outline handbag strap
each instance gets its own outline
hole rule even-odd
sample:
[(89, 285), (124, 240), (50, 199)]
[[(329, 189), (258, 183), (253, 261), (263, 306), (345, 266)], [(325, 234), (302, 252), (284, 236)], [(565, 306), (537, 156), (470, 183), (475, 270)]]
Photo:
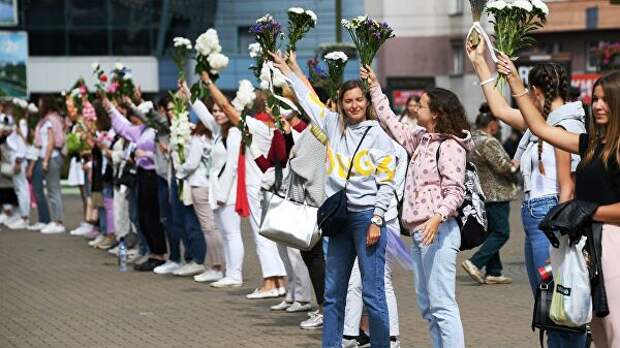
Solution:
[(352, 172), (353, 164), (355, 157), (361, 146), (370, 129), (371, 129), (371, 126), (367, 127), (362, 137), (355, 150), (351, 159), (347, 175), (346, 179), (347, 183), (349, 179)]

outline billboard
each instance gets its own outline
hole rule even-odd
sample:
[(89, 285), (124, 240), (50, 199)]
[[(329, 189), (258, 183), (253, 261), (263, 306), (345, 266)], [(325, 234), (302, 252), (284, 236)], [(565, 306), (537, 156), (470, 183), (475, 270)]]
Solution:
[(0, 0), (0, 26), (16, 26), (18, 23), (17, 0)]
[(28, 57), (28, 40), (26, 32), (16, 32), (0, 31), (0, 97), (10, 96), (13, 97), (27, 97), (28, 93), (27, 84), (26, 68)]

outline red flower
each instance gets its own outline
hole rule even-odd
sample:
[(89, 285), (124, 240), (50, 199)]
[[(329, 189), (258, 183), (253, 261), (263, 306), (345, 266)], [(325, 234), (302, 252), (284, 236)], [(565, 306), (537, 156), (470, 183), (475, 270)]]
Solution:
[(108, 79), (107, 75), (103, 74), (101, 74), (99, 78), (100, 81), (103, 82), (107, 82)]

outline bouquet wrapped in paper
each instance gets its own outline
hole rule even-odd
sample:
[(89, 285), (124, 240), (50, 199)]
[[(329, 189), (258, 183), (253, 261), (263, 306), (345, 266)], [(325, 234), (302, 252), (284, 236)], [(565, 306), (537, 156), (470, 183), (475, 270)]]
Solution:
[(287, 52), (292, 51), (296, 51), (296, 45), (298, 41), (302, 39), (305, 34), (311, 29), (315, 27), (317, 22), (317, 16), (313, 11), (304, 9), (299, 7), (292, 7), (288, 9), (288, 41)]
[[(535, 31), (543, 26), (549, 13), (547, 5), (541, 0), (518, 0), (509, 3), (502, 0), (490, 2), (486, 5), (486, 11), (494, 18), (490, 21), (494, 26), (495, 49), (505, 54), (510, 57), (514, 57), (517, 52), (522, 49), (530, 46), (536, 42), (531, 35)], [(505, 76), (500, 76), (495, 85), (503, 85), (505, 81)]]
[(343, 82), (344, 75), (344, 71), (348, 58), (344, 52), (338, 51), (328, 53), (323, 57), (328, 67), (328, 92), (330, 100), (335, 101), (338, 99), (338, 92)]
[(236, 110), (241, 114), (239, 124), (238, 122), (238, 127), (242, 133), (242, 140), (245, 145), (250, 146), (252, 141), (252, 136), (246, 124), (246, 118), (253, 105), (256, 98), (255, 90), (251, 82), (247, 80), (241, 80), (239, 83), (239, 88), (234, 99), (233, 99), (231, 103)]
[[(195, 73), (200, 76), (203, 72), (207, 72), (211, 80), (215, 81), (219, 78), (219, 74), (229, 65), (229, 58), (221, 53), (222, 49), (220, 44), (218, 35), (215, 29), (211, 28), (197, 38), (194, 48), (196, 52), (196, 60)], [(203, 98), (207, 95), (207, 91), (200, 79), (191, 88), (192, 101)]]
[[(383, 22), (380, 23), (366, 16), (360, 16), (350, 20), (343, 19), (341, 24), (349, 32), (350, 36), (358, 51), (362, 66), (371, 65), (374, 58), (382, 45), (389, 39), (394, 37), (395, 35), (392, 28), (387, 23)], [(363, 82), (367, 90), (367, 82), (363, 81)]]

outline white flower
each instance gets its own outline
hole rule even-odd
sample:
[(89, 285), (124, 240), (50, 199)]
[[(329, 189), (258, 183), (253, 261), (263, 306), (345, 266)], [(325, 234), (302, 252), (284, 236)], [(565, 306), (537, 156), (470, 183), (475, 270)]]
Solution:
[(221, 52), (221, 47), (219, 43), (219, 40), (217, 32), (215, 29), (210, 28), (204, 33), (199, 36), (196, 40), (195, 48), (198, 53), (203, 56), (208, 56), (213, 53), (217, 53)]
[(253, 43), (248, 46), (249, 54), (251, 58), (256, 58), (262, 56), (262, 48), (259, 43)]
[(27, 109), (28, 107), (28, 102), (22, 99), (18, 98), (13, 98), (12, 101), (13, 104), (23, 109)]
[(304, 14), (305, 10), (303, 8), (297, 7), (292, 7), (288, 9), (288, 12), (291, 13), (300, 14)]
[(37, 113), (38, 111), (38, 107), (33, 103), (29, 103), (28, 106), (28, 111), (31, 113)]
[(123, 79), (126, 80), (131, 80), (132, 76), (131, 73), (126, 73), (125, 75), (124, 73)]
[(115, 65), (115, 69), (118, 70), (122, 70), (124, 69), (124, 65), (122, 63), (118, 62)]
[(271, 76), (270, 75), (270, 71), (268, 65), (268, 63), (266, 63), (262, 65), (262, 67), (259, 78), (260, 82), (260, 86), (259, 86), (261, 90), (265, 90), (269, 89)]
[(352, 29), (353, 27), (351, 22), (345, 19), (342, 19), (341, 22), (341, 26), (347, 29)]
[(366, 15), (362, 16), (358, 16), (354, 18), (355, 21), (362, 22), (364, 21), (369, 17)]
[(67, 95), (67, 91), (66, 90), (62, 90), (61, 92), (61, 96), (63, 96), (63, 97)]
[(246, 107), (251, 107), (256, 97), (252, 83), (248, 80), (243, 79), (239, 83), (239, 88), (237, 92), (236, 91), (236, 96), (231, 103), (235, 108), (239, 112), (243, 111)]
[(176, 37), (173, 39), (174, 45), (174, 47), (183, 47), (189, 50), (193, 49), (192, 48), (192, 44), (190, 40), (186, 38), (182, 37)]
[(533, 7), (530, 1), (528, 0), (518, 0), (512, 3), (512, 5), (513, 7), (520, 8), (526, 11), (527, 12), (531, 12), (533, 8)]
[(263, 23), (270, 22), (274, 20), (272, 16), (268, 13), (262, 17), (256, 20), (256, 23)]
[(501, 0), (498, 0), (487, 4), (486, 8), (491, 9), (502, 10), (507, 7), (508, 7), (508, 5), (505, 1)]
[(541, 0), (532, 0), (531, 2), (534, 8), (541, 10), (546, 17), (549, 13), (549, 9), (547, 5)]
[(95, 62), (94, 61), (91, 65), (92, 70), (95, 71), (99, 70), (100, 66), (99, 63)]
[(316, 25), (318, 18), (316, 14), (311, 10), (307, 10), (305, 11), (308, 16), (310, 16), (310, 17), (315, 25)]
[(154, 107), (152, 102), (150, 101), (145, 101), (138, 105), (137, 108), (143, 115), (147, 115)]
[(229, 58), (226, 56), (220, 53), (213, 53), (207, 57), (207, 61), (212, 71), (214, 71), (217, 73), (227, 67), (229, 63)]
[(325, 55), (324, 58), (326, 60), (341, 60), (342, 62), (346, 62), (348, 59), (348, 57), (344, 52), (340, 51), (334, 51)]
[(282, 72), (277, 68), (273, 67), (273, 73), (272, 80), (274, 87), (284, 87), (287, 83), (286, 79)]
[(79, 97), (80, 95), (80, 90), (79, 88), (75, 88), (70, 92), (71, 96), (75, 97)]

